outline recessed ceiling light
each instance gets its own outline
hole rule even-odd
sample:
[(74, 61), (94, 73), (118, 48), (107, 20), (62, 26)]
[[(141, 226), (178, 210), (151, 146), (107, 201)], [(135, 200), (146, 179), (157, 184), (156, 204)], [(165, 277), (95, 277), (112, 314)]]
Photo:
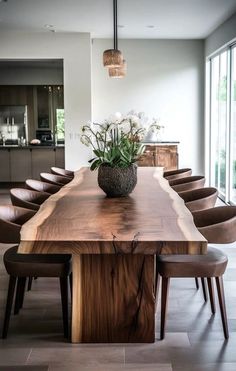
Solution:
[(146, 27), (151, 29), (155, 27), (154, 25), (147, 25)]

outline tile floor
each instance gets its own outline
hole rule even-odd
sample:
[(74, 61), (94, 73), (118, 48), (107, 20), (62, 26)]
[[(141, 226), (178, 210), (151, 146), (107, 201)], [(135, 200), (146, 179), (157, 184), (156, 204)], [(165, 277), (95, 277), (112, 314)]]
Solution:
[[(0, 341), (0, 370), (9, 371), (114, 371), (122, 370), (149, 371), (236, 371), (236, 244), (220, 247), (229, 255), (229, 262), (225, 278), (225, 292), (227, 304), (230, 337), (229, 341), (224, 340), (218, 307), (215, 316), (211, 315), (209, 303), (204, 303), (201, 290), (196, 290), (193, 279), (173, 279), (171, 283), (166, 340), (159, 341), (159, 309), (156, 320), (156, 340), (154, 344), (92, 344), (74, 345), (63, 341), (59, 286), (57, 279), (39, 279), (33, 282), (32, 291), (26, 293), (24, 307), (18, 316), (12, 315), (8, 338)], [(2, 328), (2, 323), (7, 290), (8, 278), (3, 265), (2, 258), (4, 252), (8, 246), (0, 244), (0, 332)], [(0, 204), (9, 203), (8, 190), (0, 188)]]

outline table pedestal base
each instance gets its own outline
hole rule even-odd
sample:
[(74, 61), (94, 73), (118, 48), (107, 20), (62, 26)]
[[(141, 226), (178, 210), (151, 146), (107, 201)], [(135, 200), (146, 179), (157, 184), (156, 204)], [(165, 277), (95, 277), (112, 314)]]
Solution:
[(72, 343), (114, 343), (119, 342), (126, 343), (130, 342), (135, 343), (146, 343), (155, 341), (155, 301), (153, 288), (154, 284), (154, 255), (111, 255), (73, 255), (73, 292), (72, 315)]

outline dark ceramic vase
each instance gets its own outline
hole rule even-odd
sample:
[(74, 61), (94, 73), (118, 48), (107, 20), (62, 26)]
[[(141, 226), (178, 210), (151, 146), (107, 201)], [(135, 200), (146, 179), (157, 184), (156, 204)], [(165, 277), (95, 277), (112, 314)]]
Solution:
[(106, 193), (108, 197), (119, 197), (126, 196), (132, 192), (135, 187), (137, 183), (137, 164), (131, 164), (128, 168), (112, 167), (108, 165), (104, 164), (99, 167), (98, 172), (98, 184), (101, 189)]

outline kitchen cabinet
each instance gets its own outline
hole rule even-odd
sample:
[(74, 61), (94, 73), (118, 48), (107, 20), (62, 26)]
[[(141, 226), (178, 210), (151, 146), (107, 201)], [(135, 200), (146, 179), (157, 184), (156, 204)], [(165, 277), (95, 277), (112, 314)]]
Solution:
[(152, 144), (146, 145), (146, 147), (145, 151), (143, 155), (140, 159), (138, 163), (139, 166), (157, 166), (164, 167), (164, 170), (174, 170), (178, 168), (178, 146), (175, 144), (166, 144), (162, 143), (164, 144)]
[(61, 147), (56, 147), (55, 154), (55, 166), (57, 167), (64, 168), (65, 166), (65, 152), (63, 147), (59, 148)]
[(36, 179), (40, 179), (40, 172), (50, 172), (51, 166), (58, 166), (64, 168), (64, 147), (46, 147), (48, 148), (41, 147), (35, 148), (30, 146), (28, 147), (9, 147), (1, 146), (0, 149), (0, 182), (25, 182), (26, 179), (31, 178)]
[(0, 182), (9, 182), (10, 180), (10, 150), (6, 148), (7, 149), (4, 149), (0, 150)]
[(50, 169), (55, 163), (55, 149), (45, 148), (47, 149), (37, 148), (33, 148), (32, 151), (32, 178), (35, 179), (40, 179), (40, 173), (43, 172), (51, 172)]
[(21, 149), (19, 150), (14, 148), (10, 150), (10, 166), (11, 178), (11, 182), (23, 182), (27, 179), (31, 177), (31, 153), (29, 149)]

